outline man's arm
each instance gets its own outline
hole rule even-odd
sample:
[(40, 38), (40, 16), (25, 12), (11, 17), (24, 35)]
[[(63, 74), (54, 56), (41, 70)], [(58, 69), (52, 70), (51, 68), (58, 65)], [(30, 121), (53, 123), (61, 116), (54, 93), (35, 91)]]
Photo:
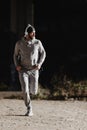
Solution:
[(17, 71), (20, 71), (21, 69), (21, 67), (19, 63), (19, 57), (20, 59), (19, 54), (19, 43), (17, 42), (15, 46), (14, 53), (13, 57), (15, 66)]
[(39, 69), (40, 69), (42, 65), (45, 60), (46, 56), (46, 52), (40, 40), (39, 42), (39, 49), (40, 55), (39, 59), (38, 64), (37, 64)]

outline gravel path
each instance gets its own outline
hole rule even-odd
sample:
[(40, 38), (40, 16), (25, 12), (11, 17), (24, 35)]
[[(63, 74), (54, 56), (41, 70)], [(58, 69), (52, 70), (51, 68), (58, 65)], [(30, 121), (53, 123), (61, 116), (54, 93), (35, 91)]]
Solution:
[(32, 100), (32, 103), (34, 115), (33, 117), (28, 117), (24, 116), (25, 112), (26, 112), (26, 108), (23, 100), (11, 99), (0, 99), (0, 130), (87, 130), (87, 101), (56, 101), (38, 100)]

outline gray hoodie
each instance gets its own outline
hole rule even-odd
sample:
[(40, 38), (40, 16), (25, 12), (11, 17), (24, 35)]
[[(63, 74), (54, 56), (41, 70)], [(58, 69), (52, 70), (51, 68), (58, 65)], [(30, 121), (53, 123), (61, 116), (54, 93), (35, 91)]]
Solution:
[(14, 62), (15, 66), (18, 66), (19, 65), (27, 69), (32, 69), (32, 66), (35, 65), (39, 65), (40, 68), (43, 63), (45, 59), (46, 55), (45, 49), (44, 48), (40, 40), (39, 40), (35, 38), (33, 40), (29, 41), (29, 44), (24, 38), (24, 36), (21, 40), (17, 41), (16, 46), (15, 44), (14, 55)]

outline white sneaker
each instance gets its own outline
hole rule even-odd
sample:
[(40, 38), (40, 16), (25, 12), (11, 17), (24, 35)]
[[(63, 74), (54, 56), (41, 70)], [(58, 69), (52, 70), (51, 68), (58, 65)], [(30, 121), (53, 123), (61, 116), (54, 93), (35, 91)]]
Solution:
[(25, 116), (33, 116), (33, 114), (32, 110), (30, 110), (26, 112)]
[(29, 116), (33, 116), (33, 112), (31, 110), (28, 115)]

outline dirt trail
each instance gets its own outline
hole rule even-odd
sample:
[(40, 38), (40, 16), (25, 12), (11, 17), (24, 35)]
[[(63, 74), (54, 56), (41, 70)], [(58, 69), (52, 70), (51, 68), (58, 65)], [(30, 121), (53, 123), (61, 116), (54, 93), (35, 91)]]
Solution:
[(38, 100), (32, 100), (32, 103), (34, 115), (33, 117), (28, 117), (24, 116), (25, 112), (26, 112), (26, 108), (23, 100), (11, 99), (1, 99), (0, 102), (0, 130), (18, 130), (16, 129), (23, 130), (87, 130), (87, 102), (85, 101), (56, 101)]

